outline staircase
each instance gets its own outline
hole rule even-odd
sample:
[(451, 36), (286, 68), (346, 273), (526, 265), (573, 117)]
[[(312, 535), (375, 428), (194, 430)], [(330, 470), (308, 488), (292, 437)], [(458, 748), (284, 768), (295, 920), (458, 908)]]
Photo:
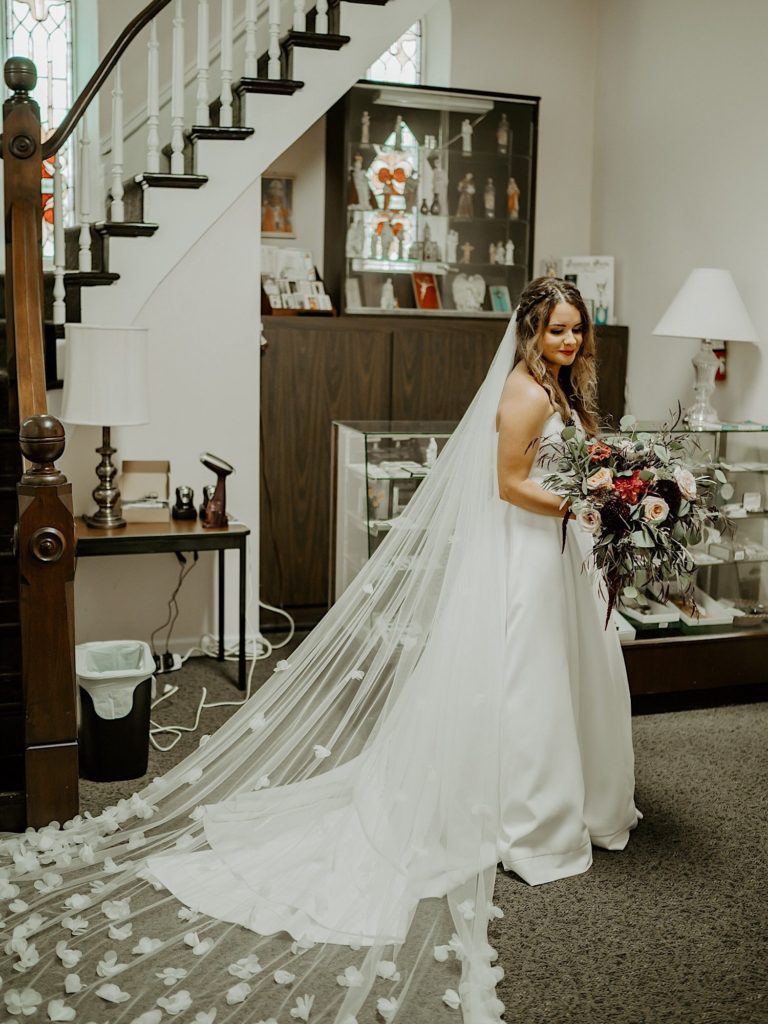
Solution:
[[(105, 83), (112, 85), (112, 137), (103, 148), (105, 163), (94, 171), (93, 151), (83, 121), (76, 136), (81, 200), (77, 227), (57, 231), (53, 273), (45, 274), (43, 311), (47, 385), (54, 410), (59, 386), (56, 355), (67, 322), (128, 325), (145, 320), (165, 284), (197, 244), (212, 244), (217, 225), (240, 198), (258, 186), (261, 173), (339, 99), (381, 52), (430, 7), (433, 0), (321, 0), (308, 12), (302, 0), (248, 0), (238, 22), (234, 0), (222, 0), (218, 32), (209, 31), (208, 0), (152, 0), (153, 20), (127, 40), (123, 62), (147, 60), (146, 114), (141, 130), (147, 141), (145, 153), (126, 159), (123, 110), (126, 102), (118, 61), (100, 75), (98, 70), (84, 92), (90, 102)], [(25, 754), (29, 765), (29, 694), (22, 662), (19, 567), (11, 539), (18, 520), (16, 485), (22, 472), (14, 347), (6, 338), (5, 309), (0, 298), (0, 830), (18, 830), (35, 821), (25, 779)], [(162, 122), (159, 47), (163, 34), (160, 17), (167, 6), (174, 17), (170, 35), (171, 60), (170, 139), (164, 149), (158, 134)], [(183, 65), (184, 30), (198, 30), (197, 65), (192, 77)], [(259, 223), (252, 226), (250, 275), (254, 294), (258, 294)], [(45, 156), (57, 150), (67, 119), (42, 149)], [(211, 67), (218, 65), (219, 95), (208, 96)], [(171, 417), (181, 416), (183, 396), (177, 396), (164, 411)], [(93, 181), (107, 183), (106, 197), (94, 200)], [(242, 50), (241, 74), (235, 74), (233, 54)], [(251, 331), (259, 337), (258, 302)], [(93, 454), (89, 445), (85, 456), (92, 475)], [(259, 438), (253, 435), (253, 459), (256, 464)], [(162, 433), (163, 423), (153, 417), (152, 429)], [(235, 380), (241, 367), (229, 367)]]

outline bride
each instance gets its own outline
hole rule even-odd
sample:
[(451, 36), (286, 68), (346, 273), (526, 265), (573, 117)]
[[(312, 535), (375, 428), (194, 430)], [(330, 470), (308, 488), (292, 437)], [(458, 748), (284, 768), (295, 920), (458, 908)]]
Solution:
[(582, 568), (589, 541), (571, 526), (561, 555), (560, 499), (543, 488), (537, 445), (572, 418), (590, 433), (596, 428), (594, 340), (589, 316), (577, 289), (562, 280), (538, 279), (527, 288), (482, 387), (432, 471), (375, 555), (318, 627), (231, 720), (168, 774), (105, 812), (0, 841), (0, 925), (5, 952), (0, 993), (13, 1019), (151, 1024), (175, 1018), (197, 1024), (246, 1020), (251, 1024), (447, 1020), (458, 1010), (467, 1024), (492, 1024), (504, 1011), (494, 989), (504, 973), (487, 938), (497, 862), (533, 885), (587, 870), (593, 845), (621, 850), (639, 816), (634, 805), (629, 696), (617, 637), (602, 628), (604, 611), (596, 584)]

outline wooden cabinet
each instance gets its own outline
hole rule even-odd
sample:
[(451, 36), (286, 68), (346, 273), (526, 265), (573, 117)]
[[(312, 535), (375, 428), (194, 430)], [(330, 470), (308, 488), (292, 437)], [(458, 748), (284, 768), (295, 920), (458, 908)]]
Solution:
[[(479, 387), (506, 328), (504, 321), (450, 318), (357, 316), (324, 319), (264, 317), (263, 330), (268, 343), (263, 355), (261, 381), (261, 472), (260, 573), (262, 600), (289, 610), (301, 627), (314, 625), (328, 608), (331, 487), (331, 424), (333, 420), (459, 420)], [(622, 415), (628, 336), (625, 326), (598, 329), (598, 352), (603, 372), (600, 392), (601, 410), (617, 418)], [(262, 618), (265, 627), (283, 621), (264, 612)]]

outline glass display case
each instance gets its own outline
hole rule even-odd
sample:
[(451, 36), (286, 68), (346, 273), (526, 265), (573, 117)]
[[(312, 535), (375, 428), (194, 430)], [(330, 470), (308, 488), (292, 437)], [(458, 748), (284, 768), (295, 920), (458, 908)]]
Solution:
[(355, 86), (328, 115), (327, 134), (325, 280), (338, 308), (348, 313), (451, 315), (508, 317), (532, 272), (538, 98), (365, 83)]
[(333, 443), (334, 463), (332, 481), (334, 492), (331, 545), (331, 604), (340, 596), (387, 534), (393, 523), (403, 511), (450, 436), (456, 424), (442, 422), (428, 423), (381, 421), (337, 422), (333, 423)]

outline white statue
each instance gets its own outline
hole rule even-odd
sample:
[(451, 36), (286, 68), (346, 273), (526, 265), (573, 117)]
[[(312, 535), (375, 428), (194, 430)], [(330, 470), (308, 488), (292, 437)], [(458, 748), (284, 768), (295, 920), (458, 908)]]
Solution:
[(489, 245), (489, 258), (488, 262), (492, 265), (496, 264), (496, 244), (492, 242)]
[(361, 119), (361, 136), (360, 141), (364, 144), (369, 144), (370, 140), (369, 136), (370, 130), (370, 116), (367, 110), (364, 110)]
[(467, 156), (472, 155), (472, 140), (473, 130), (472, 125), (469, 119), (463, 119), (461, 127), (462, 149), (462, 155)]
[(391, 310), (396, 308), (394, 289), (392, 278), (387, 278), (383, 284), (380, 302), (380, 308), (384, 310)]
[(389, 260), (392, 246), (395, 236), (391, 224), (389, 220), (385, 220), (382, 225), (381, 236), (381, 258), (384, 260)]
[(446, 244), (447, 256), (447, 262), (450, 264), (456, 264), (458, 260), (458, 253), (459, 233), (454, 229), (450, 229), (447, 234)]
[(356, 215), (352, 223), (348, 228), (346, 242), (346, 257), (352, 259), (362, 257), (364, 246), (364, 223), (362, 217)]
[(504, 241), (499, 241), (496, 246), (496, 263), (503, 265), (505, 264), (506, 256), (506, 247)]
[(505, 251), (505, 263), (510, 266), (514, 265), (515, 259), (515, 247), (513, 242), (511, 239), (506, 242)]
[(444, 215), (448, 213), (448, 177), (447, 172), (440, 164), (436, 164), (433, 168), (433, 190), (439, 205), (439, 212)]
[(363, 166), (363, 156), (357, 153), (353, 158), (352, 179), (353, 188), (352, 193), (352, 197), (355, 201), (351, 206), (356, 209), (365, 210), (371, 208), (371, 194), (367, 176)]

